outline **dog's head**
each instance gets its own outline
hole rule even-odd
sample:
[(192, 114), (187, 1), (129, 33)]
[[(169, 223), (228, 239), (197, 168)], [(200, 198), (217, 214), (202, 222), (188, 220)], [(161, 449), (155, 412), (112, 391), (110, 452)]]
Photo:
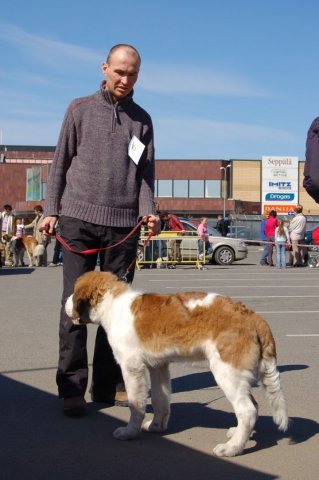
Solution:
[(72, 320), (74, 324), (101, 323), (103, 312), (100, 312), (100, 306), (107, 293), (109, 293), (111, 299), (124, 292), (129, 287), (123, 282), (118, 280), (116, 276), (109, 272), (94, 272), (88, 272), (79, 277), (75, 283), (74, 292), (67, 300), (65, 306), (65, 310), (67, 314)]
[(2, 242), (5, 243), (9, 243), (11, 241), (12, 237), (12, 235), (6, 234), (5, 233), (2, 237)]

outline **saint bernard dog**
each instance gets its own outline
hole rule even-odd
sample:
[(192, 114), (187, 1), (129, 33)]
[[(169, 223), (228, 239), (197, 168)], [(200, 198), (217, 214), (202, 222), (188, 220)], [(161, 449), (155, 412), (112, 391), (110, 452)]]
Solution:
[(45, 251), (45, 247), (37, 242), (36, 238), (32, 236), (22, 237), (16, 238), (15, 245), (14, 254), (15, 262), (15, 266), (23, 265), (23, 258), (26, 250), (29, 262), (29, 267), (36, 266), (40, 266), (42, 259), (42, 257)]
[(137, 437), (142, 428), (149, 390), (147, 370), (151, 381), (151, 395), (154, 414), (151, 421), (144, 423), (143, 429), (152, 432), (162, 432), (167, 429), (170, 413), (170, 386), (169, 363), (176, 360), (190, 361), (207, 359), (214, 378), (233, 407), (237, 420), (237, 426), (230, 428), (227, 433), (228, 441), (215, 447), (213, 452), (217, 457), (240, 455), (253, 430), (257, 417), (257, 404), (251, 393), (251, 387), (259, 378), (269, 402), (274, 422), (282, 432), (287, 430), (288, 422), (286, 403), (281, 387), (276, 361), (276, 346), (271, 330), (264, 319), (240, 303), (235, 303), (229, 298), (212, 293), (188, 292), (169, 294), (139, 293), (109, 272), (87, 272), (76, 280), (74, 292), (67, 300), (65, 309), (74, 324), (101, 324), (105, 330), (117, 361), (121, 367), (129, 401), (130, 419), (127, 426), (116, 429), (113, 434), (116, 439), (127, 440)]

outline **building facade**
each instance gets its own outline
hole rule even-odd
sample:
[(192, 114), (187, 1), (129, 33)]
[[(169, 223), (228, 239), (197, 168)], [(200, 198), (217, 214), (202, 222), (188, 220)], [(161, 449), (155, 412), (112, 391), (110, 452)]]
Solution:
[[(164, 210), (184, 216), (201, 217), (199, 216), (215, 217), (219, 214), (261, 214), (261, 160), (228, 160), (215, 159), (213, 160), (156, 160), (156, 175), (155, 194), (160, 210)], [(0, 145), (0, 179), (1, 183), (0, 196), (0, 208), (7, 203), (11, 205), (16, 212), (30, 212), (36, 204), (43, 204), (45, 197), (46, 188), (50, 165), (54, 155), (55, 147), (25, 146), (9, 146), (5, 147)], [(299, 203), (303, 204), (305, 214), (312, 215), (319, 215), (319, 206), (307, 194), (302, 186), (304, 162), (299, 161)]]

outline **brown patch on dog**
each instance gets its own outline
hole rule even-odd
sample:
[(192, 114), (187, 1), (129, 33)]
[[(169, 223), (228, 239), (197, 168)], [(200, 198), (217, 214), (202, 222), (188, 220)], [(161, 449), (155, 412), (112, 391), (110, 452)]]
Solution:
[(188, 356), (200, 349), (206, 340), (213, 340), (222, 360), (230, 364), (235, 368), (251, 370), (257, 365), (262, 353), (263, 358), (269, 358), (275, 355), (275, 343), (268, 324), (263, 319), (240, 303), (233, 303), (229, 297), (217, 296), (210, 306), (198, 306), (190, 311), (184, 304), (192, 299), (203, 299), (208, 295), (202, 292), (174, 294), (144, 294), (135, 299), (131, 308), (132, 312), (135, 317), (135, 327), (138, 335), (147, 350), (158, 352), (168, 349), (177, 348), (182, 356)]
[(94, 307), (102, 300), (104, 295), (107, 291), (111, 291), (113, 298), (121, 294), (127, 289), (127, 285), (110, 272), (102, 272), (92, 271), (84, 274), (76, 280), (75, 285), (73, 299), (73, 318), (79, 317), (78, 305), (81, 304), (83, 308), (84, 303), (89, 307)]

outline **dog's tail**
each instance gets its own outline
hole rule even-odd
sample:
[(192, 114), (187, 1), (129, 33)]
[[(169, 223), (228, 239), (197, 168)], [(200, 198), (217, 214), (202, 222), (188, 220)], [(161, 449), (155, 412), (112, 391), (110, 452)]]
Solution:
[(261, 348), (260, 379), (271, 407), (274, 422), (282, 432), (287, 430), (289, 421), (287, 411), (287, 404), (281, 387), (280, 376), (277, 366), (276, 355), (276, 348), (275, 341), (269, 326), (263, 318), (255, 314), (254, 317), (258, 337), (260, 342)]

